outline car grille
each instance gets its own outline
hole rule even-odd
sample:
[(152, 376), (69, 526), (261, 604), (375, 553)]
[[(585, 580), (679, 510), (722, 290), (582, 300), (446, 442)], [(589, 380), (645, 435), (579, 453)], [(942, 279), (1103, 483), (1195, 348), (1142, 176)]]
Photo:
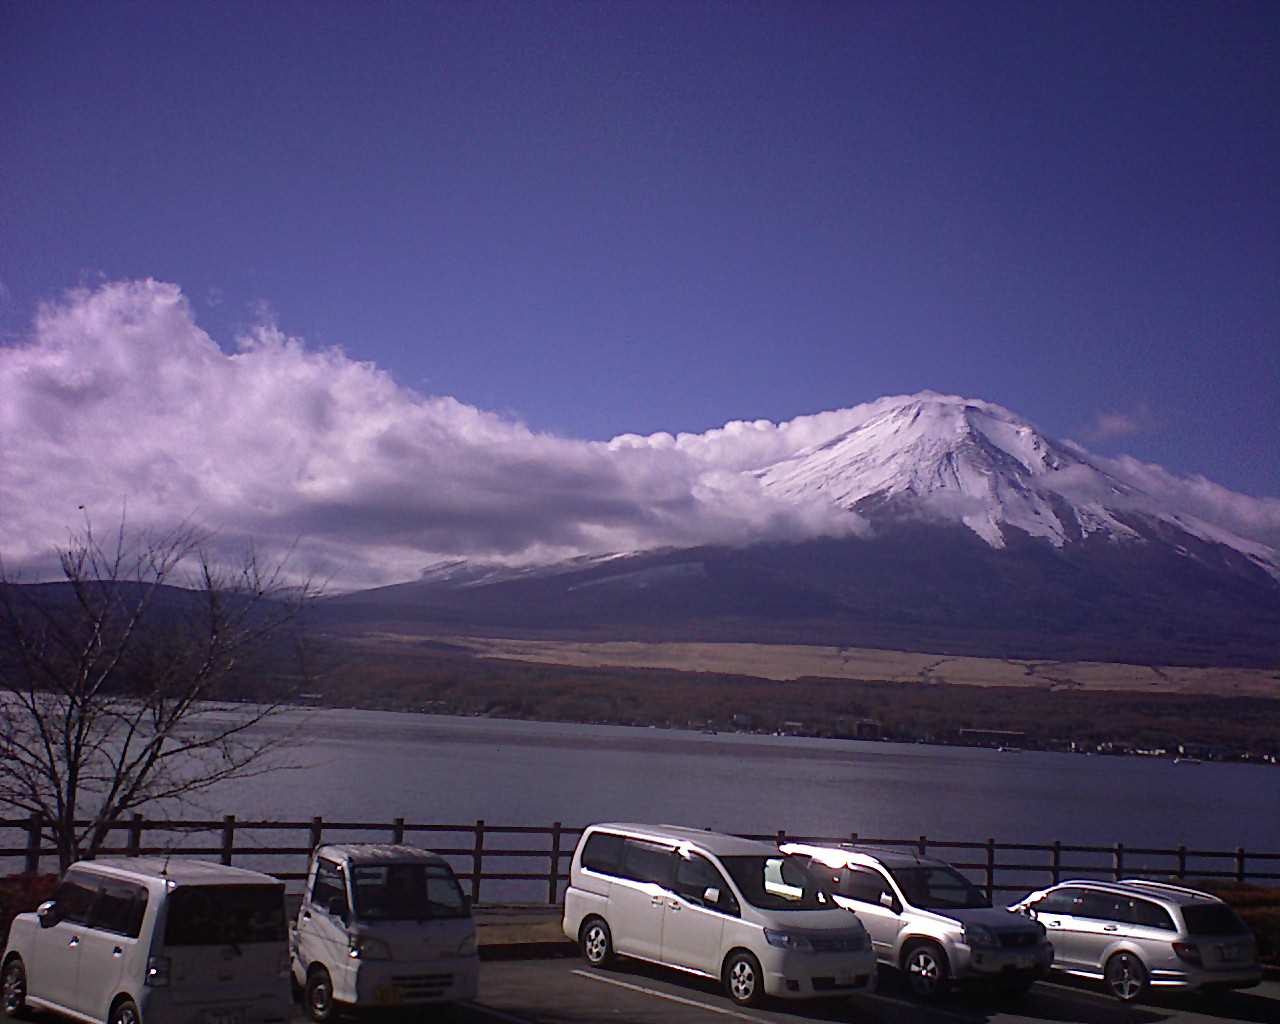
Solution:
[(811, 937), (810, 941), (815, 952), (860, 952), (867, 948), (866, 941), (863, 936), (855, 934), (841, 937)]
[(1014, 932), (1003, 932), (999, 933), (1000, 945), (1005, 948), (1023, 948), (1037, 945), (1039, 941), (1039, 933), (1034, 931), (1018, 931)]
[(447, 973), (437, 974), (393, 975), (391, 981), (401, 999), (408, 1000), (432, 998), (440, 996), (453, 985), (453, 975)]

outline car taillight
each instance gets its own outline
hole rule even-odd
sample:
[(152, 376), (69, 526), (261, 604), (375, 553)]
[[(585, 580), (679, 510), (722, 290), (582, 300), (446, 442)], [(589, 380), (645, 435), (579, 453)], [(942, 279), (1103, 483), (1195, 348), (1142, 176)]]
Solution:
[(152, 987), (163, 987), (168, 986), (170, 978), (170, 961), (168, 957), (150, 956), (147, 962), (146, 975), (144, 981), (145, 985)]
[(1202, 957), (1199, 948), (1196, 944), (1190, 943), (1174, 942), (1172, 946), (1174, 953), (1181, 959), (1186, 962), (1196, 965), (1202, 965)]

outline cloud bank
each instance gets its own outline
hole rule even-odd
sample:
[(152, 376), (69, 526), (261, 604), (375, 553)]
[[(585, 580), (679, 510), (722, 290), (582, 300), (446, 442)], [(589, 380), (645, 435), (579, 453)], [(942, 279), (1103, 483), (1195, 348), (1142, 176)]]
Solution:
[[(729, 544), (864, 533), (866, 522), (819, 496), (803, 501), (768, 494), (753, 472), (842, 434), (873, 416), (883, 401), (784, 421), (736, 421), (700, 434), (623, 435), (601, 444), (534, 432), (522, 423), (445, 397), (425, 396), (398, 384), (387, 373), (336, 348), (317, 350), (281, 331), (268, 316), (225, 353), (197, 324), (178, 286), (145, 279), (74, 291), (39, 311), (27, 340), (0, 348), (0, 549), (7, 570), (38, 579), (49, 565), (51, 552), (90, 517), (97, 528), (113, 527), (126, 507), (130, 526), (161, 529), (184, 519), (208, 527), (230, 551), (250, 543), (267, 556), (292, 550), (291, 569), (345, 589), (409, 580), (431, 563), (463, 558), (519, 564), (591, 554), (710, 543)], [(1245, 537), (1276, 545), (1280, 540), (1280, 501), (1238, 495), (1201, 477), (1183, 478), (1132, 458), (1090, 457), (1092, 462), (1144, 492)]]
[(38, 566), (90, 514), (99, 528), (118, 519), (125, 504), (130, 525), (145, 529), (187, 518), (211, 528), (229, 547), (250, 541), (270, 552), (296, 545), (293, 568), (331, 580), (337, 588), (410, 580), (428, 563), (460, 556), (520, 563), (588, 553), (847, 533), (861, 529), (861, 520), (822, 503), (799, 506), (765, 496), (755, 479), (740, 473), (840, 418), (826, 413), (807, 425), (733, 424), (697, 437), (621, 438), (605, 444), (535, 433), (521, 423), (444, 397), (425, 396), (404, 388), (373, 364), (352, 359), (338, 349), (315, 350), (266, 321), (237, 340), (237, 351), (226, 354), (197, 324), (179, 287), (146, 279), (74, 291), (38, 312), (29, 340), (0, 350), (0, 519), (3, 555), (9, 569)]

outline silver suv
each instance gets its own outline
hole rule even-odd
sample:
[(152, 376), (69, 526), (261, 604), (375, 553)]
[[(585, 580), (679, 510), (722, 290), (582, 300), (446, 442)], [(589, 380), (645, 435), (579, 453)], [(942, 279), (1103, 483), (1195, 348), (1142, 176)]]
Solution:
[(1042, 924), (1002, 908), (992, 908), (990, 898), (949, 864), (908, 852), (864, 846), (827, 847), (786, 843), (783, 852), (810, 856), (810, 870), (824, 873), (836, 904), (855, 912), (869, 933), (879, 962), (902, 971), (913, 994), (924, 999), (933, 998), (958, 981), (993, 980), (1008, 993), (1021, 994), (1047, 973), (1055, 955)]
[(1132, 879), (1117, 882), (1069, 881), (1031, 894), (1010, 908), (1027, 914), (1046, 927), (1055, 950), (1054, 969), (1078, 976), (1103, 981), (1112, 995), (1124, 1001), (1136, 1000), (1146, 989), (1217, 990), (1251, 987), (1261, 980), (1255, 940), (1245, 924), (1228, 905), (1215, 896), (1192, 889), (1156, 882)]

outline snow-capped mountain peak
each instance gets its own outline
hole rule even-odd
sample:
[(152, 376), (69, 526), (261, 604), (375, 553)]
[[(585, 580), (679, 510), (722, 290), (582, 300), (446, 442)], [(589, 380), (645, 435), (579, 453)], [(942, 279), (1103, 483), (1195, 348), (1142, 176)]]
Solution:
[(1012, 412), (991, 402), (927, 392), (872, 402), (860, 422), (836, 436), (756, 472), (764, 488), (774, 496), (799, 500), (823, 496), (845, 508), (862, 512), (890, 509), (961, 522), (993, 547), (1004, 547), (1011, 527), (1059, 546), (1096, 535), (1119, 541), (1141, 538), (1132, 524), (1138, 519), (1155, 520), (1211, 543), (1228, 545), (1279, 578), (1280, 560), (1273, 550), (1166, 507), (1102, 469), (1081, 449), (1052, 440)]

